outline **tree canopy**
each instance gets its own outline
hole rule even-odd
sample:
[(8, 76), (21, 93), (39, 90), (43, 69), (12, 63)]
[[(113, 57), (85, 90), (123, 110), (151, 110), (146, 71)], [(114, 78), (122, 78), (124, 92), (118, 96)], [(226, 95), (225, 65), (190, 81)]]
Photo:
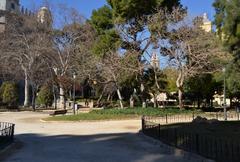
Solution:
[(238, 0), (215, 0), (215, 1), (213, 5), (215, 8), (216, 13), (214, 22), (217, 28), (219, 36), (221, 37), (229, 51), (233, 53), (235, 56), (239, 57), (240, 55), (240, 1)]
[(132, 19), (139, 18), (144, 15), (148, 15), (153, 13), (156, 12), (156, 8), (163, 7), (161, 8), (166, 8), (169, 10), (171, 10), (175, 5), (175, 7), (180, 5), (180, 1), (178, 0), (170, 0), (172, 1), (166, 0), (151, 0), (145, 1), (147, 0), (107, 0), (108, 4), (112, 7), (113, 11), (113, 15), (116, 23), (117, 22), (120, 23), (125, 22)]

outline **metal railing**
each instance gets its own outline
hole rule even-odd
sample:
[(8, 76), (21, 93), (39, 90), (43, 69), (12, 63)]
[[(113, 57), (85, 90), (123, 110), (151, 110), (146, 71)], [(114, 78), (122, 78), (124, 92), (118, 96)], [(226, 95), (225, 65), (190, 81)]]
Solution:
[[(190, 123), (186, 123), (191, 120), (189, 119), (193, 119), (196, 117), (195, 115), (182, 117), (180, 121), (180, 116), (151, 117), (143, 116), (142, 119), (142, 132), (146, 135), (152, 137), (165, 143), (172, 146), (182, 149), (186, 151), (192, 152), (200, 155), (217, 161), (218, 162), (240, 162), (240, 139), (235, 139), (220, 137), (215, 137), (214, 135), (197, 133), (190, 130), (194, 126)], [(212, 114), (206, 114), (201, 117), (205, 117), (209, 119), (217, 119), (224, 120), (224, 115), (220, 113), (214, 115)], [(239, 120), (238, 114), (234, 115), (228, 117), (232, 120)], [(174, 121), (177, 123), (185, 123), (178, 127), (172, 123), (174, 122), (169, 123), (170, 121)]]
[(10, 143), (14, 140), (14, 132), (15, 124), (3, 122), (0, 122), (0, 148), (4, 147)]
[[(183, 123), (187, 123), (191, 122), (198, 116), (204, 117), (205, 118), (209, 120), (212, 119), (216, 119), (220, 121), (224, 121), (225, 120), (223, 112), (212, 112), (210, 113), (191, 113), (187, 114), (173, 115), (169, 115), (167, 114), (163, 116), (146, 116), (144, 117), (145, 119), (146, 120), (159, 124), (163, 125), (168, 124)], [(240, 114), (238, 113), (227, 113), (227, 120), (230, 121), (239, 121), (240, 119)]]

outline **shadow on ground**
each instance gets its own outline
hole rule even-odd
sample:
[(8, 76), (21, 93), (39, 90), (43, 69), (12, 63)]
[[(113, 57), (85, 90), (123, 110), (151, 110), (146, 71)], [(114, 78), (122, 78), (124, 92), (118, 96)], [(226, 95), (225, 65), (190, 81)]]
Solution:
[(199, 161), (195, 159), (193, 160), (183, 156), (160, 147), (150, 142), (145, 140), (142, 136), (138, 134), (122, 133), (117, 133), (115, 134), (108, 134), (86, 135), (76, 136), (70, 135), (66, 135), (46, 136), (38, 134), (26, 134), (16, 135), (17, 147), (13, 147), (10, 152), (6, 153), (0, 160), (7, 162), (74, 162), (168, 162), (172, 161), (177, 162), (182, 162), (193, 161), (195, 162)]

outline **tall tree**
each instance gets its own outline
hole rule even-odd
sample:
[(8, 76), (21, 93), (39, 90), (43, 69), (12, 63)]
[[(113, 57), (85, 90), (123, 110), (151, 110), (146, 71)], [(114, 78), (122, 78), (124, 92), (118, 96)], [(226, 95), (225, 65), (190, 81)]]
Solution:
[(215, 8), (216, 13), (215, 15), (215, 19), (214, 23), (216, 24), (217, 30), (219, 36), (224, 42), (229, 51), (232, 52), (238, 59), (240, 56), (240, 1), (238, 0), (215, 0), (214, 4), (213, 5)]
[(227, 92), (229, 96), (231, 99), (234, 98), (240, 99), (240, 83), (239, 81), (240, 77), (240, 73), (239, 69), (240, 65), (239, 61), (232, 63), (227, 66), (226, 77)]
[(83, 18), (81, 14), (75, 9), (60, 5), (58, 9), (60, 12), (61, 19), (59, 21), (61, 22), (60, 27), (59, 29), (54, 30), (53, 37), (53, 48), (54, 48), (56, 52), (54, 56), (53, 55), (54, 61), (54, 63), (52, 67), (53, 68), (58, 69), (55, 72), (58, 79), (57, 80), (58, 83), (60, 88), (59, 92), (60, 98), (60, 107), (65, 109), (66, 107), (66, 97), (67, 91), (71, 89), (72, 82), (72, 78), (73, 74), (76, 70), (76, 63), (75, 65), (78, 47), (78, 43), (81, 39), (82, 33)]
[(193, 77), (190, 78), (186, 80), (185, 88), (184, 88), (187, 94), (189, 94), (189, 99), (193, 101), (193, 102), (197, 101), (197, 105), (199, 109), (200, 107), (202, 102), (205, 100), (206, 105), (211, 106), (213, 105), (211, 105), (213, 97), (213, 96), (218, 89), (219, 84), (217, 83), (212, 74), (203, 74)]
[(97, 37), (92, 50), (94, 54), (101, 57), (105, 56), (109, 51), (118, 49), (121, 41), (120, 42), (120, 38), (119, 34), (114, 27), (114, 23), (112, 10), (109, 6), (105, 5), (97, 10), (94, 10), (92, 13), (91, 19), (89, 21), (93, 28), (95, 29), (97, 33)]
[[(47, 60), (48, 56), (47, 54), (50, 53), (52, 48), (51, 45), (50, 29), (44, 24), (40, 23), (35, 15), (17, 15), (13, 13), (9, 13), (8, 16), (11, 16), (10, 20), (7, 25), (8, 26), (4, 34), (4, 41), (2, 45), (5, 48), (3, 48), (1, 57), (7, 62), (18, 65), (22, 71), (24, 75), (25, 81), (25, 98), (24, 105), (29, 107), (30, 103), (30, 94), (29, 90), (30, 84), (33, 88), (33, 80), (30, 80), (37, 74), (38, 70), (35, 69), (40, 66), (38, 66), (39, 60)], [(35, 102), (34, 102), (33, 108), (35, 108)], [(45, 78), (42, 75), (41, 79)]]
[[(182, 110), (183, 106), (183, 101), (184, 83), (187, 78), (198, 75), (201, 73), (209, 73), (214, 71), (219, 68), (217, 61), (221, 58), (222, 54), (221, 47), (213, 33), (208, 33), (204, 31), (201, 27), (202, 19), (196, 18), (192, 23), (186, 22), (182, 19), (187, 15), (181, 9), (177, 8), (173, 10), (173, 12), (169, 13), (163, 10), (159, 10), (159, 12), (152, 17), (152, 31), (157, 34), (159, 46), (163, 55), (167, 56), (169, 60), (169, 64), (177, 69), (178, 73), (178, 77), (176, 83), (178, 89), (179, 101), (179, 106)], [(167, 29), (167, 32), (163, 32), (162, 28)], [(166, 21), (168, 23), (163, 23), (160, 20)], [(167, 26), (164, 24), (172, 24)]]
[(154, 44), (156, 44), (155, 39), (155, 34), (150, 31), (148, 21), (148, 17), (153, 14), (157, 12), (157, 9), (164, 9), (168, 12), (171, 12), (173, 7), (178, 7), (182, 8), (179, 0), (167, 1), (169, 0), (152, 0), (148, 1), (142, 0), (135, 1), (137, 0), (108, 0), (108, 4), (111, 6), (113, 14), (113, 19), (118, 32), (121, 37), (122, 43), (120, 48), (131, 53), (137, 53), (136, 61), (138, 61), (138, 80), (140, 84), (141, 89), (140, 94), (143, 106), (145, 105), (146, 99), (143, 94), (146, 93), (146, 88), (143, 81), (144, 71), (143, 66), (147, 61), (147, 56), (149, 55), (149, 51), (153, 48)]

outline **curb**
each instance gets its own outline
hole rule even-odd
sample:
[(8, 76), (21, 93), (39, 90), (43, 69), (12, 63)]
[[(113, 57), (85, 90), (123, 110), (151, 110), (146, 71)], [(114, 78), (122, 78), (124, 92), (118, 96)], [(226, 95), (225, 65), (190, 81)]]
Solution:
[(116, 120), (118, 119), (114, 120), (115, 119), (109, 120), (111, 119), (107, 120), (87, 120), (71, 121), (66, 121), (68, 120), (64, 121), (60, 121), (62, 120), (57, 121), (56, 119), (56, 121), (52, 120), (48, 121), (43, 119), (40, 119), (40, 122), (45, 123), (91, 123), (104, 122), (117, 121), (115, 122), (120, 121), (139, 121), (142, 119), (140, 118), (136, 118), (134, 119), (122, 119)]

